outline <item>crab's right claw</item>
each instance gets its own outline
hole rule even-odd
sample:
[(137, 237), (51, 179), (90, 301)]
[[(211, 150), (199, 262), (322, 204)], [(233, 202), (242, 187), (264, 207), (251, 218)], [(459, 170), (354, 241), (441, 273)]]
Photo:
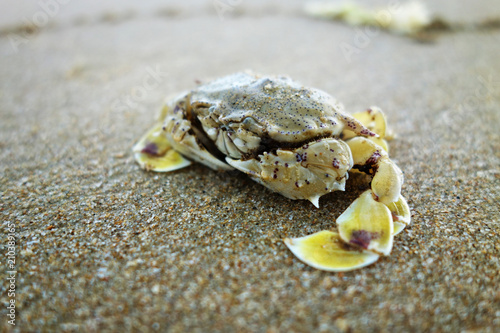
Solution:
[(326, 271), (339, 272), (348, 271), (364, 267), (373, 263), (379, 258), (378, 254), (366, 251), (359, 251), (351, 249), (343, 242), (337, 233), (325, 230), (304, 237), (288, 239), (290, 238), (285, 239), (285, 243), (292, 253), (309, 266)]
[(171, 147), (171, 146), (165, 135), (161, 124), (157, 124), (140, 139), (133, 148), (134, 156), (136, 160), (143, 169), (159, 172), (167, 172), (183, 168), (190, 165), (192, 162), (185, 158)]

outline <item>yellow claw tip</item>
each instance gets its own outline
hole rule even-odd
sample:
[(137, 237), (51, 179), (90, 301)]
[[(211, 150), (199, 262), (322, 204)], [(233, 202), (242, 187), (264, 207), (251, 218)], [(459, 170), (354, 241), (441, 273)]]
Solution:
[(161, 124), (157, 124), (140, 139), (133, 147), (134, 156), (139, 165), (144, 169), (159, 172), (167, 172), (179, 169), (187, 166), (192, 163), (174, 150), (172, 148), (166, 137), (164, 136)]
[(398, 234), (404, 230), (406, 226), (406, 224), (398, 222), (394, 222), (394, 228), (393, 235), (397, 235)]
[(168, 172), (180, 169), (189, 166), (192, 162), (182, 157), (184, 156), (173, 150), (169, 150), (165, 155), (161, 156), (152, 156), (148, 154), (144, 153), (136, 153), (135, 158), (139, 165), (144, 169), (148, 171), (163, 172)]
[(348, 271), (367, 266), (375, 262), (380, 257), (377, 254), (365, 251), (362, 252), (348, 249), (342, 241), (337, 233), (325, 230), (304, 237), (296, 238), (287, 238), (283, 241), (294, 255), (309, 266), (322, 270), (336, 272), (341, 272)]

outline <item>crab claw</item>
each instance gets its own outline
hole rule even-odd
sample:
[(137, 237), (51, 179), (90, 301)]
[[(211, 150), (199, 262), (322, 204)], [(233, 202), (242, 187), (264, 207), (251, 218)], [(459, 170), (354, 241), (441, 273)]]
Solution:
[(145, 134), (133, 147), (134, 156), (136, 160), (143, 169), (159, 172), (167, 172), (179, 169), (190, 165), (191, 161), (188, 160), (172, 148), (162, 129), (162, 125), (158, 124)]
[(274, 191), (292, 199), (307, 199), (317, 207), (319, 204), (318, 199), (323, 195), (338, 190), (344, 190), (346, 180), (348, 176), (348, 171), (352, 166), (352, 158), (349, 148), (345, 142), (332, 138), (323, 138), (292, 150), (288, 149), (278, 149), (272, 153), (265, 152), (257, 158), (244, 161), (226, 158), (227, 163), (233, 167), (247, 174), (255, 180)]
[(285, 243), (292, 253), (302, 261), (308, 265), (321, 270), (336, 272), (348, 271), (364, 267), (373, 263), (378, 260), (379, 256), (378, 254), (366, 251), (357, 251), (344, 244), (338, 234), (334, 232), (324, 230), (304, 237), (290, 239), (290, 238), (285, 239)]
[(383, 148), (367, 138), (361, 137), (356, 137), (347, 141), (353, 155), (354, 168), (373, 175), (371, 184), (371, 188), (377, 200), (387, 205), (398, 200), (400, 194), (403, 181), (403, 176), (402, 172), (399, 168), (393, 161), (389, 159), (387, 152)]
[(358, 246), (364, 249), (385, 255), (389, 255), (391, 251), (393, 242), (393, 222), (391, 212), (387, 206), (374, 200), (371, 190), (367, 190), (349, 206), (347, 210), (337, 219), (337, 223), (340, 236), (344, 242)]

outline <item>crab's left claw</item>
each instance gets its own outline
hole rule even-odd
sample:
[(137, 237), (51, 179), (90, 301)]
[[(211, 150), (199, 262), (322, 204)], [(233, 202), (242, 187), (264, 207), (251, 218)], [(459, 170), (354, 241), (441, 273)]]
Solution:
[(133, 147), (134, 156), (136, 160), (143, 169), (159, 172), (167, 172), (179, 169), (190, 165), (191, 161), (188, 160), (172, 148), (162, 129), (162, 124), (159, 123), (144, 135)]

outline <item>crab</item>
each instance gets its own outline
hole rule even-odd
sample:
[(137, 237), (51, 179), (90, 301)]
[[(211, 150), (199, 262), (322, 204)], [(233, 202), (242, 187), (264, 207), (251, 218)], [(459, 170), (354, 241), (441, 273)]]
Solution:
[(398, 166), (389, 158), (385, 115), (379, 108), (373, 107), (350, 116), (336, 99), (321, 90), (306, 87), (286, 77), (258, 75), (250, 72), (242, 72), (216, 79), (167, 101), (155, 126), (140, 139), (133, 149), (136, 159), (143, 169), (161, 172), (168, 172), (185, 167), (196, 161), (216, 170), (239, 170), (269, 189), (291, 199), (306, 199), (319, 208), (319, 197), (334, 191), (343, 191), (350, 172), (362, 172), (372, 176), (370, 189), (361, 194), (337, 220), (337, 231), (325, 230), (303, 237), (285, 239), (285, 244), (303, 262), (315, 268), (328, 271), (347, 271), (370, 265), (381, 256), (390, 255), (394, 236), (410, 223), (410, 209), (401, 194), (403, 174)]

